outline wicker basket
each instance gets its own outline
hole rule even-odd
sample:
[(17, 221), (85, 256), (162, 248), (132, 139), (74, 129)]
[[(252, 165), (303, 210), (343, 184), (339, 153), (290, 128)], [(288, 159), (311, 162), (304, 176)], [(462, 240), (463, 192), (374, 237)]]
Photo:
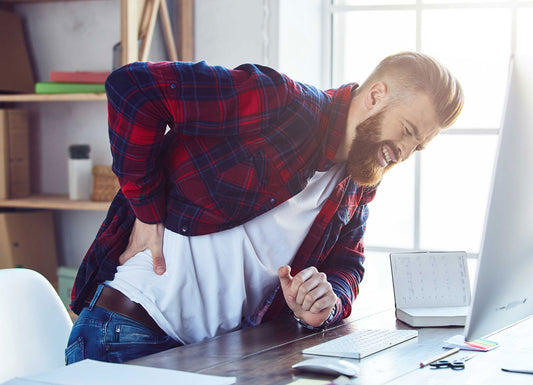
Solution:
[(91, 200), (96, 201), (111, 201), (114, 197), (120, 188), (119, 184), (118, 179), (111, 169), (111, 166), (97, 165), (93, 167), (92, 171), (93, 177), (93, 191), (91, 195)]

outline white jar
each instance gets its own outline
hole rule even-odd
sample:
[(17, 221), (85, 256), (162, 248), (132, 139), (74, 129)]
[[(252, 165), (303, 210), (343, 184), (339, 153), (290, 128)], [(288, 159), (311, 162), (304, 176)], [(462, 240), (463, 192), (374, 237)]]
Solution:
[(71, 145), (69, 149), (70, 156), (68, 162), (69, 199), (74, 200), (89, 200), (92, 190), (92, 161), (89, 157), (90, 147), (87, 145)]

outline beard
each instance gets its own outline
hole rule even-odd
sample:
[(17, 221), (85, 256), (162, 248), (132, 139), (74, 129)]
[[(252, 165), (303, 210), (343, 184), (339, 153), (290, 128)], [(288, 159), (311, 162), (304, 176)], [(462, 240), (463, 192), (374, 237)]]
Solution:
[(391, 161), (386, 167), (382, 167), (377, 160), (377, 155), (383, 145), (392, 142), (379, 140), (382, 132), (382, 125), (385, 109), (368, 118), (359, 124), (356, 128), (356, 136), (352, 143), (348, 156), (347, 163), (347, 171), (360, 185), (367, 186), (374, 186), (378, 184), (382, 178), (385, 172), (389, 170), (395, 163)]

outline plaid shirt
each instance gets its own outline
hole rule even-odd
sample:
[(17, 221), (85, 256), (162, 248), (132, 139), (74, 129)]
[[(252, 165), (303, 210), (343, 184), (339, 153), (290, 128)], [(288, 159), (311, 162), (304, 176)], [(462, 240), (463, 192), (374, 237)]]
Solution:
[[(324, 92), (297, 82), (269, 68), (247, 64), (232, 70), (200, 63), (159, 62), (155, 63), (133, 63), (113, 72), (105, 82), (108, 99), (109, 129), (114, 171), (119, 177), (121, 189), (111, 204), (108, 214), (80, 267), (72, 293), (72, 309), (78, 314), (98, 283), (114, 278), (120, 255), (127, 245), (129, 234), (136, 217), (147, 223), (165, 222), (166, 228), (186, 236), (207, 234), (238, 226), (287, 200), (302, 190), (315, 172), (329, 170), (345, 129), (352, 84)], [(367, 213), (366, 205), (375, 196), (375, 189), (358, 187), (350, 177), (346, 177), (337, 186), (322, 208), (292, 263), (294, 274), (311, 265), (326, 273), (338, 298), (334, 322), (349, 315), (363, 275), (363, 237)], [(280, 289), (276, 290), (254, 314), (243, 321), (247, 325), (254, 325), (277, 316), (285, 303)]]

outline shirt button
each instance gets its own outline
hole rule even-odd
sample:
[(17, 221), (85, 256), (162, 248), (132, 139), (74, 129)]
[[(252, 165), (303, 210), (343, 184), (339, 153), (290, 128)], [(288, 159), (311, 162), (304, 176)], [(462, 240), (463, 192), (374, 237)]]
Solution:
[(276, 202), (277, 201), (273, 198), (272, 199), (271, 197), (270, 202), (273, 206)]
[(187, 225), (183, 225), (185, 226), (182, 226), (181, 230), (183, 233), (187, 233), (189, 229)]
[(176, 84), (175, 83), (171, 83), (170, 86), (171, 89), (175, 89), (176, 88)]

